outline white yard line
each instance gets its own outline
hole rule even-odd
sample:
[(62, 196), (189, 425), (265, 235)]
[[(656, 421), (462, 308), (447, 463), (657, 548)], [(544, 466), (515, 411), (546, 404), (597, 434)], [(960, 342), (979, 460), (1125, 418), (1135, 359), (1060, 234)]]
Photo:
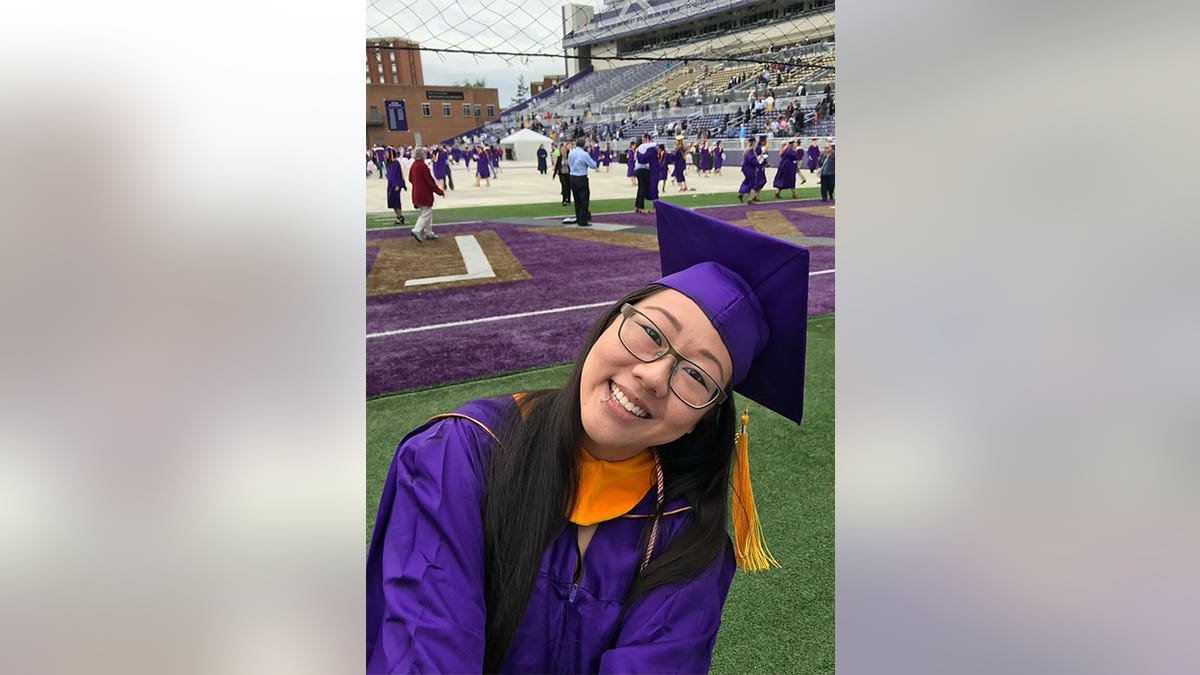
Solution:
[[(471, 325), (489, 322), (522, 318), (580, 310), (611, 306), (615, 301), (601, 302), (503, 315), (420, 326), (367, 334), (366, 338), (371, 339), (418, 332)], [(834, 269), (810, 272), (809, 277), (834, 273)]]

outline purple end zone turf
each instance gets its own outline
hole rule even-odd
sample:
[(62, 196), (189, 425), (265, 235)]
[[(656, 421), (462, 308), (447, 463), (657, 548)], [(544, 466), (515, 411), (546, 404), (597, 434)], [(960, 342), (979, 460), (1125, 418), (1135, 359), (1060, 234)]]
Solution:
[[(532, 278), (367, 298), (367, 334), (532, 311), (612, 301), (660, 276), (657, 252), (551, 234), (536, 227), (485, 222), (434, 227), (443, 236), (438, 245), (452, 244), (454, 234), (491, 230), (498, 234)], [(565, 361), (576, 357), (588, 329), (605, 308), (591, 307), (516, 319), (506, 319), (367, 339), (367, 395), (375, 395)], [(808, 314), (815, 315), (834, 311), (834, 274), (810, 276)], [(833, 237), (832, 219), (776, 208), (808, 236)], [(834, 249), (830, 246), (811, 246), (811, 271), (834, 268)], [(746, 206), (702, 210), (708, 214), (734, 221), (745, 219)], [(408, 228), (368, 231), (367, 239), (408, 237)], [(631, 213), (596, 217), (629, 224)], [(368, 240), (368, 270), (375, 261), (375, 250)]]

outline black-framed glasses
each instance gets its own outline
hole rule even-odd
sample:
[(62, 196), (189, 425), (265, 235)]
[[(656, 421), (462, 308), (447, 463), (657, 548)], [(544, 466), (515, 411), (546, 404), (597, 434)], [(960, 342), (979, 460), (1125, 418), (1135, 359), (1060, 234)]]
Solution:
[(668, 387), (682, 402), (695, 409), (702, 409), (712, 404), (721, 402), (728, 396), (716, 379), (701, 367), (675, 350), (665, 335), (651, 319), (626, 302), (621, 308), (622, 319), (618, 331), (618, 339), (631, 355), (643, 362), (649, 363), (670, 355), (676, 357), (668, 379)]

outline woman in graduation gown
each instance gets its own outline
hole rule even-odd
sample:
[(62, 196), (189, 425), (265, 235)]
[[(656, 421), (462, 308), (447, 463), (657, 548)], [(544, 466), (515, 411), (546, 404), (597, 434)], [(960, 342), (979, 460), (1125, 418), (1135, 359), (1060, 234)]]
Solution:
[(475, 186), (479, 187), (481, 179), (486, 181), (486, 186), (490, 186), (490, 161), (488, 151), (481, 147), (477, 147), (474, 155), (474, 159), (476, 164), (476, 175)]
[[(808, 251), (798, 245), (659, 202), (657, 225), (664, 278), (617, 301), (594, 325), (564, 387), (472, 401), (452, 413), (435, 416), (400, 441), (383, 488), (367, 561), (366, 672), (481, 673), (707, 673), (734, 567), (754, 572), (778, 564), (764, 546), (749, 481), (745, 424), (733, 404), (733, 390), (799, 423), (802, 414), (805, 321), (808, 269)], [(733, 543), (725, 527), (732, 515)]]
[[(802, 158), (795, 147), (796, 141), (792, 139), (786, 143), (780, 152), (779, 165), (773, 183), (776, 198), (780, 198), (782, 189), (788, 189), (792, 190), (792, 199), (797, 198), (796, 189), (796, 181), (798, 170), (798, 161)], [(801, 184), (806, 183), (806, 178), (800, 173)]]
[(751, 195), (747, 203), (758, 203), (761, 189), (765, 186), (765, 171), (764, 167), (767, 156), (765, 146), (767, 139), (766, 135), (759, 135), (757, 144), (749, 147), (743, 154), (741, 168), (743, 179), (738, 189), (738, 200), (742, 202), (747, 194)]
[(629, 178), (632, 186), (636, 186), (637, 182), (635, 174), (636, 155), (637, 141), (631, 141), (626, 153), (627, 178)]

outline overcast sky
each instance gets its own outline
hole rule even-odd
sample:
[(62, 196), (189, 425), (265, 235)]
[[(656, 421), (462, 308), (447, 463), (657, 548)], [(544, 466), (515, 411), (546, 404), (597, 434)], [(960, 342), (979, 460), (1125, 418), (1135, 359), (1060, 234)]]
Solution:
[[(487, 0), (449, 0), (436, 7), (427, 1), (399, 0), (369, 0), (366, 13), (366, 37), (403, 37), (418, 42), (422, 47), (479, 50), (481, 55), (436, 53), (423, 50), (421, 55), (425, 81), (429, 85), (449, 84), (464, 79), (484, 78), (488, 86), (497, 88), (502, 108), (511, 104), (519, 76), (524, 75), (527, 82), (540, 81), (544, 75), (562, 75), (565, 69), (561, 45), (561, 0)], [(529, 57), (500, 57), (482, 54), (487, 49), (499, 51), (556, 54), (553, 58)], [(599, 0), (576, 0), (576, 4), (601, 5)]]

